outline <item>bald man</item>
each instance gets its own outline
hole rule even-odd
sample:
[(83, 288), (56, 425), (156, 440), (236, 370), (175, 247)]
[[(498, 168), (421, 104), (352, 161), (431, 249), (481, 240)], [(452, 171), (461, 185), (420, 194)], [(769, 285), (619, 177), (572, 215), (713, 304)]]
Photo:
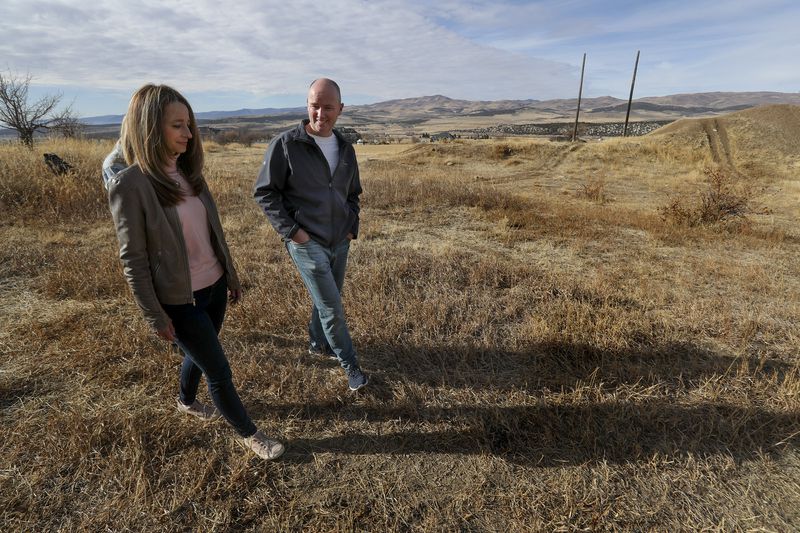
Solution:
[(333, 80), (322, 78), (311, 83), (307, 98), (308, 119), (304, 119), (298, 126), (277, 136), (269, 145), (255, 185), (254, 197), (265, 213), (270, 223), (280, 236), (309, 293), (313, 304), (308, 329), (310, 354), (335, 356), (347, 375), (349, 389), (354, 391), (366, 386), (368, 379), (360, 368), (346, 322), (341, 296), (350, 242), (357, 237), (359, 224), (359, 196), (362, 191), (354, 148), (333, 128), (343, 109), (340, 87)]

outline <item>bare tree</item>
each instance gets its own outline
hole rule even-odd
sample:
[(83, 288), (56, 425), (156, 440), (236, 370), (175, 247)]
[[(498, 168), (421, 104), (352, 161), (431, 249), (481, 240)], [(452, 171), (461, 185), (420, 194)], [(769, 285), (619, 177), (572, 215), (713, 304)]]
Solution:
[(50, 128), (57, 132), (66, 138), (74, 138), (81, 137), (86, 127), (72, 111), (70, 106), (57, 115)]
[(57, 126), (65, 117), (73, 118), (70, 106), (59, 113), (54, 112), (61, 99), (61, 94), (47, 95), (32, 103), (28, 103), (28, 90), (32, 77), (29, 73), (22, 77), (9, 72), (5, 76), (0, 72), (0, 124), (17, 131), (20, 141), (27, 146), (32, 147), (35, 132), (48, 129)]

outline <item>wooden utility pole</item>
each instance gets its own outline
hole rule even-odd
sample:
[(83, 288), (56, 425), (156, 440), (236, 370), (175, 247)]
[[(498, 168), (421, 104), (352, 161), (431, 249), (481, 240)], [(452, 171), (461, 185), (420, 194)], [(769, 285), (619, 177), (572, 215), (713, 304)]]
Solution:
[(623, 132), (623, 137), (626, 137), (628, 127), (630, 112), (632, 104), (632, 99), (634, 90), (635, 82), (638, 66), (640, 51), (637, 50), (637, 52), (630, 92), (627, 109), (624, 127)]
[(578, 123), (580, 110), (581, 99), (582, 93), (582, 89), (584, 78), (584, 72), (586, 60), (586, 53), (584, 53), (583, 58), (578, 98), (576, 116), (574, 128), (572, 138), (573, 143), (577, 138)]

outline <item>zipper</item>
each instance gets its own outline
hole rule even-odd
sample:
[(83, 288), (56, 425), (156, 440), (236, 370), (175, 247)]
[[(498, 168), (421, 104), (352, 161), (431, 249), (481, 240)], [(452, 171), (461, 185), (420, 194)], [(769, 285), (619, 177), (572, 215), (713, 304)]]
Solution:
[[(333, 178), (336, 170), (342, 162), (345, 149), (342, 141), (337, 138), (338, 146), (338, 159), (336, 167), (332, 172), (326, 158), (319, 145), (312, 139), (308, 140), (304, 139), (298, 139), (313, 146), (324, 164), (324, 168), (327, 170), (329, 179), (328, 182), (330, 197), (330, 224), (332, 228), (335, 215), (336, 206), (335, 195), (333, 189)], [(336, 135), (333, 132), (332, 135)]]
[[(333, 230), (334, 225), (335, 207), (335, 194), (333, 190), (333, 180), (335, 169), (331, 171), (326, 157), (322, 154), (325, 163), (325, 167), (329, 172), (329, 187), (331, 212), (330, 219), (330, 225)], [(334, 244), (331, 241), (330, 245)], [(339, 163), (337, 162), (337, 168)], [(330, 236), (333, 236), (332, 232)], [(321, 148), (319, 151), (321, 152)]]
[[(330, 216), (329, 221), (332, 228), (335, 212), (333, 186), (333, 174), (330, 169), (328, 161), (319, 145), (312, 139), (309, 144), (313, 145), (316, 151), (323, 162), (329, 178), (328, 182), (330, 198), (329, 203), (331, 207), (330, 212)], [(337, 168), (339, 163), (337, 161)], [(341, 160), (341, 153), (340, 158)]]

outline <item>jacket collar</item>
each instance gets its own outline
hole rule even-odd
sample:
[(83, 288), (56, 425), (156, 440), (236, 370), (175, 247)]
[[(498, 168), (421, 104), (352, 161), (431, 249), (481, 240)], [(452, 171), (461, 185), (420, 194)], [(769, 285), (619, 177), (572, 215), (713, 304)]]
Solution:
[[(303, 119), (300, 124), (290, 131), (290, 137), (295, 140), (316, 144), (312, 137), (306, 132), (305, 126), (311, 121), (308, 119)], [(348, 143), (348, 142), (335, 127), (332, 131), (338, 140), (340, 147)]]

